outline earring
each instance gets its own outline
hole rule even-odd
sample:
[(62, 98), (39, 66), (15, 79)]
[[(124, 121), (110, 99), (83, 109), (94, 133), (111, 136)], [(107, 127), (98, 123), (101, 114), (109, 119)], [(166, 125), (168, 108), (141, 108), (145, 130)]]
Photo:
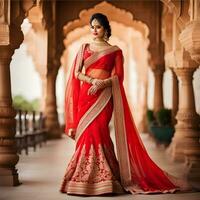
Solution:
[(105, 31), (104, 36), (105, 37), (103, 37), (106, 42), (108, 39), (108, 33), (109, 32)]

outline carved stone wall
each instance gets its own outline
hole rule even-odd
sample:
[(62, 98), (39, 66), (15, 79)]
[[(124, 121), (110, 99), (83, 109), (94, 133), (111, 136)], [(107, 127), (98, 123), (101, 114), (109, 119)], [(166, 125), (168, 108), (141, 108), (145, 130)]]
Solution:
[(34, 5), (32, 0), (21, 1), (1, 0), (0, 3), (0, 185), (6, 185), (8, 186), (19, 185), (18, 174), (17, 170), (15, 167), (20, 157), (17, 155), (14, 137), (16, 132), (15, 127), (15, 111), (12, 106), (11, 86), (10, 79), (10, 66), (11, 58), (13, 54), (15, 49), (19, 47), (19, 46), (23, 40), (23, 34), (20, 27), (23, 20), (28, 10)]
[[(168, 150), (171, 154), (173, 160), (178, 160), (185, 161), (185, 166), (188, 173), (188, 178), (194, 181), (200, 182), (200, 148), (199, 141), (200, 133), (199, 129), (200, 121), (200, 117), (196, 111), (194, 95), (193, 79), (193, 75), (196, 70), (199, 66), (200, 62), (200, 22), (199, 15), (200, 9), (198, 0), (185, 1), (162, 1), (165, 5), (168, 10), (173, 16), (173, 23), (171, 24), (172, 32), (171, 39), (170, 36), (166, 42), (172, 43), (172, 47), (171, 51), (166, 54), (165, 58), (166, 62), (166, 66), (171, 68), (175, 73), (173, 76), (177, 76), (179, 86), (178, 99), (179, 98), (177, 115), (176, 116), (177, 122), (175, 126), (175, 133), (169, 148)], [(176, 95), (178, 94), (174, 94), (173, 97), (176, 102)]]

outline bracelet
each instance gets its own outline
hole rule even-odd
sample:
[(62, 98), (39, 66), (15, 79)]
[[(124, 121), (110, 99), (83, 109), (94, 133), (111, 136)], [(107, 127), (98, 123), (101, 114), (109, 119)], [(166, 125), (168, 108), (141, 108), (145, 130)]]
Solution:
[(104, 84), (110, 86), (108, 85), (112, 85), (112, 78), (106, 78), (108, 79), (104, 80)]
[(82, 81), (84, 81), (88, 83), (92, 83), (93, 79), (93, 78), (86, 75), (80, 72), (77, 73), (77, 78)]
[(89, 83), (90, 81), (91, 85), (92, 83), (94, 79), (95, 78), (90, 77)]

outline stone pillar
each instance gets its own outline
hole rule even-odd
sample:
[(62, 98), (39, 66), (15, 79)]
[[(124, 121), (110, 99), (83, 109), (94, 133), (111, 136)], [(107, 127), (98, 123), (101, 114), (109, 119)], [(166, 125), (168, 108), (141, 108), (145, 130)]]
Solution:
[(10, 70), (9, 66), (13, 52), (13, 50), (9, 47), (11, 46), (0, 46), (0, 185), (10, 186), (19, 185), (18, 175), (17, 170), (15, 166), (19, 160), (19, 157), (16, 150), (14, 137), (15, 135), (15, 115), (16, 115), (15, 111), (12, 106), (11, 88), (10, 77)]
[(56, 79), (58, 71), (58, 68), (55, 67), (55, 68), (48, 69), (47, 76), (47, 86), (45, 110), (45, 118), (46, 116), (45, 124), (48, 129), (49, 138), (52, 139), (60, 138), (62, 133), (60, 127), (58, 119), (57, 107), (56, 100)]
[[(192, 82), (193, 78), (193, 74), (196, 68), (178, 68), (174, 70), (176, 74), (180, 79), (179, 86), (179, 96), (180, 94), (178, 112), (176, 117), (177, 121), (175, 128), (175, 134), (172, 140), (172, 158), (175, 160), (185, 161), (190, 168), (193, 167), (192, 172), (187, 175), (192, 179), (197, 178), (197, 173), (200, 179), (200, 150), (199, 137), (200, 139), (199, 124), (200, 120), (199, 116), (196, 112), (195, 108), (194, 93)], [(195, 177), (194, 174), (194, 170), (195, 172)]]
[(40, 74), (41, 81), (42, 85), (42, 94), (43, 94), (40, 101), (40, 110), (43, 111), (45, 110), (46, 101), (47, 95), (47, 84), (46, 75), (42, 75)]
[(138, 97), (139, 95), (138, 102), (140, 102), (140, 107), (142, 108), (137, 111), (140, 112), (139, 119), (141, 120), (138, 120), (138, 127), (137, 125), (139, 132), (146, 133), (148, 133), (147, 123), (147, 119), (146, 115), (147, 111), (147, 87), (148, 89), (147, 81), (142, 80), (138, 81), (140, 86), (137, 91), (138, 91)]
[(172, 91), (172, 122), (174, 126), (177, 122), (176, 118), (175, 117), (177, 113), (178, 109), (179, 96), (178, 91), (178, 80), (176, 75), (173, 69), (171, 67), (172, 77), (172, 81), (173, 83), (172, 88), (173, 86)]
[(58, 41), (58, 21), (56, 17), (56, 0), (51, 0), (53, 1), (42, 1), (43, 21), (43, 22), (47, 31), (47, 59), (46, 88), (45, 113), (45, 124), (48, 129), (49, 137), (49, 139), (52, 139), (61, 138), (62, 132), (59, 124), (57, 108), (56, 93), (56, 80), (58, 72), (60, 65), (60, 49)]
[(17, 170), (15, 166), (19, 160), (19, 156), (17, 155), (17, 151), (15, 141), (16, 124), (15, 117), (16, 113), (12, 106), (11, 86), (10, 77), (10, 66), (11, 58), (13, 54), (15, 49), (19, 48), (19, 46), (23, 40), (23, 34), (21, 30), (21, 24), (27, 13), (30, 8), (34, 5), (34, 1), (31, 0), (21, 1), (1, 0), (0, 7), (0, 186), (15, 186), (20, 184), (18, 178), (18, 174)]
[(155, 68), (154, 70), (153, 68), (154, 80), (154, 112), (156, 112), (162, 108), (164, 107), (163, 104), (163, 76), (164, 70), (161, 68)]
[[(191, 59), (186, 59), (187, 55), (183, 57), (183, 65), (184, 69), (177, 69), (176, 74), (181, 78), (180, 99), (179, 110), (177, 116), (178, 123), (177, 124), (176, 131), (174, 139), (174, 143), (178, 142), (176, 147), (182, 148), (185, 156), (187, 166), (189, 170), (188, 173), (188, 178), (191, 180), (196, 181), (200, 184), (200, 139), (199, 141), (200, 135), (200, 116), (196, 112), (194, 98), (194, 93), (192, 83), (193, 75), (195, 71), (198, 67), (200, 63), (200, 21), (198, 16), (200, 7), (196, 7), (198, 8), (194, 12), (194, 20), (187, 24), (184, 30), (180, 33), (179, 39), (182, 45), (189, 55)], [(177, 151), (175, 147), (175, 156)], [(179, 141), (177, 141), (179, 136), (180, 136)], [(180, 144), (183, 143), (183, 145)]]

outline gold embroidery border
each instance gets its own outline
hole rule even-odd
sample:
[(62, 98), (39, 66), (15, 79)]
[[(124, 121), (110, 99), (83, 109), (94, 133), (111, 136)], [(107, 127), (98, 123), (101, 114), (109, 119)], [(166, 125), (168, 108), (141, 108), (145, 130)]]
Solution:
[(66, 190), (68, 194), (80, 194), (93, 195), (97, 195), (105, 193), (124, 193), (124, 191), (122, 187), (119, 182), (120, 181), (114, 180), (116, 181), (111, 180), (107, 180), (107, 181), (96, 183), (89, 184), (87, 183), (81, 182), (77, 182), (69, 181), (66, 186), (65, 189)]
[(81, 135), (84, 131), (89, 125), (97, 116), (103, 109), (106, 106), (112, 95), (111, 92), (111, 87), (107, 87), (102, 91), (100, 95), (96, 101), (88, 110), (82, 117), (79, 122), (77, 128), (76, 137), (75, 135), (75, 139), (77, 142)]
[(146, 194), (161, 193), (165, 193), (163, 194), (168, 193), (175, 193), (173, 192), (178, 191), (180, 190), (179, 188), (167, 189), (163, 190), (159, 189), (155, 190), (150, 190), (146, 191), (142, 190), (139, 186), (135, 184), (136, 185), (132, 185), (125, 188), (133, 194)]
[(114, 106), (114, 122), (115, 130), (116, 146), (118, 157), (119, 162), (120, 174), (122, 184), (125, 188), (129, 185), (130, 185), (132, 179), (131, 174), (130, 162), (129, 158), (127, 140), (126, 135), (125, 122), (124, 115), (124, 111), (122, 99), (120, 89), (118, 77), (116, 75), (112, 77), (112, 90)]
[(79, 71), (81, 71), (83, 66), (82, 67), (83, 61), (84, 50), (86, 46), (86, 44), (82, 44), (82, 45), (78, 53), (76, 64), (75, 69), (75, 73)]
[[(77, 59), (76, 60), (74, 59), (72, 66), (72, 68), (74, 68), (73, 67), (75, 64), (74, 71), (71, 71), (71, 73), (75, 73), (72, 76), (74, 75), (76, 78), (76, 72), (80, 69), (82, 68), (83, 56), (84, 51), (86, 44), (82, 44), (80, 48), (77, 55)], [(70, 121), (74, 122), (72, 121), (76, 120), (74, 119), (73, 106), (73, 99), (74, 98), (70, 97), (69, 102), (70, 106), (69, 107), (69, 111), (67, 112), (71, 113), (69, 115)], [(72, 70), (74, 69), (71, 69)]]
[(86, 69), (92, 64), (102, 57), (117, 50), (119, 50), (119, 47), (117, 46), (111, 46), (111, 47), (105, 50), (99, 52), (95, 52), (90, 56), (86, 59), (85, 58), (84, 65), (85, 69)]

